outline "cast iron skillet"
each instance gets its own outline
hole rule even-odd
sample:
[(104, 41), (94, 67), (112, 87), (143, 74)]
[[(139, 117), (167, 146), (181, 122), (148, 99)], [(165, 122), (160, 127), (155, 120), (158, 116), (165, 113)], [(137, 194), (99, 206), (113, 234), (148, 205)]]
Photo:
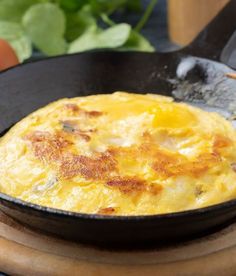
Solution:
[[(223, 11), (198, 37), (190, 46), (178, 52), (162, 54), (158, 53), (96, 52), (57, 57), (16, 67), (0, 74), (0, 132), (4, 133), (7, 129), (26, 115), (44, 105), (60, 98), (80, 96), (99, 93), (109, 93), (117, 90), (130, 91), (138, 93), (148, 92), (169, 95), (174, 91), (180, 99), (179, 89), (189, 89), (192, 98), (187, 94), (187, 100), (207, 101), (205, 97), (206, 91), (212, 95), (224, 88), (225, 99), (220, 92), (214, 106), (226, 108), (236, 99), (236, 81), (225, 77), (225, 72), (231, 72), (230, 68), (220, 63), (213, 62), (204, 58), (219, 60), (221, 51), (236, 28), (236, 20), (234, 20), (236, 9), (236, 1), (231, 1)], [(99, 246), (126, 247), (142, 247), (187, 239), (206, 234), (231, 221), (236, 215), (236, 200), (229, 201), (224, 203), (201, 209), (161, 215), (121, 217), (83, 214), (58, 210), (28, 203), (4, 194), (0, 193), (0, 209), (6, 214), (20, 222), (42, 231), (56, 235), (63, 238)], [(190, 53), (202, 58), (193, 57), (190, 62), (185, 59)], [(193, 99), (196, 93), (198, 99)], [(178, 71), (178, 78), (175, 76)]]

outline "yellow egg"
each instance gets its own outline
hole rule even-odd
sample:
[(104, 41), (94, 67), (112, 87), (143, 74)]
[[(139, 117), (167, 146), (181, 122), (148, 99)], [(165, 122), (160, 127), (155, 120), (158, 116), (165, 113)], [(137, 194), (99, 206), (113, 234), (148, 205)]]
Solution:
[(154, 115), (154, 117), (153, 126), (155, 127), (182, 128), (188, 126), (192, 124), (193, 126), (196, 122), (195, 117), (193, 113), (187, 109), (180, 106), (180, 105), (173, 103), (163, 103), (162, 105), (155, 107), (150, 110), (150, 113)]
[(216, 113), (209, 113), (183, 103), (174, 103), (172, 98), (149, 94), (143, 95), (121, 92), (117, 92), (112, 94), (64, 99), (54, 102), (28, 116), (15, 125), (0, 141), (0, 192), (34, 203), (50, 207), (84, 213), (95, 213), (109, 215), (145, 215), (167, 213), (199, 208), (236, 198), (236, 136), (235, 131), (229, 122)]

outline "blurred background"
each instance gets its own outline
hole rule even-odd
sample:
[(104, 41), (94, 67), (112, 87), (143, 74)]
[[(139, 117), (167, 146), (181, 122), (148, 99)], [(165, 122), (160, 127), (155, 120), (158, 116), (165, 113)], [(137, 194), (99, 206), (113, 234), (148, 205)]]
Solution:
[(189, 44), (204, 27), (224, 6), (230, 0), (123, 0), (11, 0), (0, 0), (0, 45), (0, 55), (5, 58), (0, 63), (1, 70), (19, 63), (52, 56), (95, 50), (106, 49), (120, 51), (142, 51), (149, 52), (158, 51), (163, 52), (172, 51)]

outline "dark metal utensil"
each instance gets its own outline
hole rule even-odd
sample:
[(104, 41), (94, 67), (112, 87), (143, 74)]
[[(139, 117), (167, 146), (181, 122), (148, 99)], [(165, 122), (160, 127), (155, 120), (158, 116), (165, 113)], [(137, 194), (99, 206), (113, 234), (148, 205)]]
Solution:
[(180, 51), (184, 55), (178, 65), (176, 70), (177, 78), (174, 83), (176, 84), (173, 94), (177, 99), (182, 100), (199, 103), (203, 103), (210, 106), (227, 109), (229, 112), (236, 113), (236, 108), (235, 81), (227, 76), (229, 74), (234, 74), (236, 67), (236, 20), (232, 19), (236, 16), (236, 0), (231, 0), (219, 14), (197, 37), (188, 47)]

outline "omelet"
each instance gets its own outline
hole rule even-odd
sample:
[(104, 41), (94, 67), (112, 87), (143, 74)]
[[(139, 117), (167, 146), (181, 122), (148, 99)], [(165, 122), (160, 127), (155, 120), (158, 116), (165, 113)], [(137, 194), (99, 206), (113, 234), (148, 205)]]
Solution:
[(150, 94), (143, 95), (123, 92), (117, 92), (112, 94), (97, 95), (58, 100), (34, 112), (19, 122), (6, 134), (0, 139), (0, 192), (7, 194), (25, 201), (54, 208), (82, 213), (108, 215), (144, 215), (163, 214), (204, 207), (236, 198), (236, 132), (230, 123), (218, 114), (207, 112), (183, 103), (175, 103), (172, 98)]

